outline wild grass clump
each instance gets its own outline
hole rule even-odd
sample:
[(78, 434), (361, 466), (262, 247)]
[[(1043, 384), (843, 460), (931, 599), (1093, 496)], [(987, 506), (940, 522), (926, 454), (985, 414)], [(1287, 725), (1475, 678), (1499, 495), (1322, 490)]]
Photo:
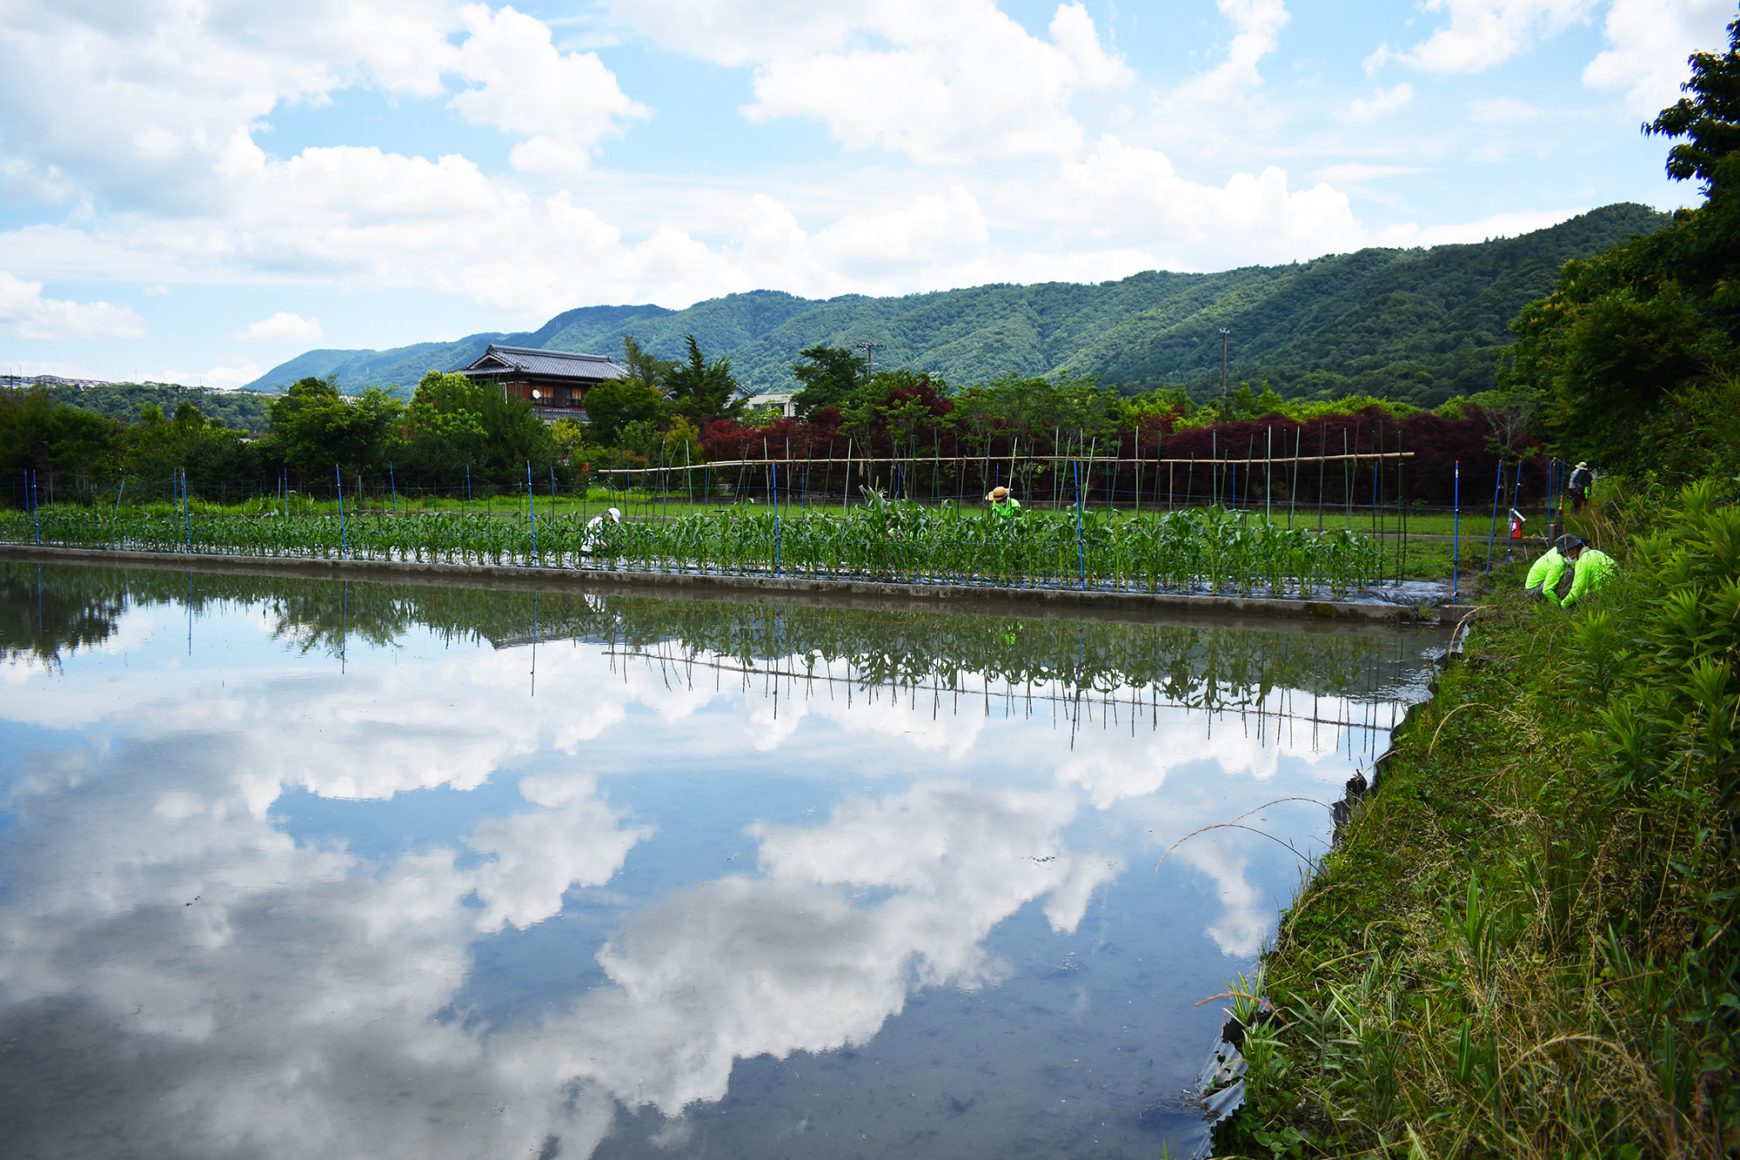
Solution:
[(1734, 812), (1740, 704), (1740, 518), (1731, 485), (1692, 486), (1620, 551), (1623, 579), (1587, 607), (1569, 614), (1501, 590), (1476, 623), (1464, 660), (1444, 672), (1437, 697), (1408, 723), (1379, 792), (1369, 797), (1282, 928), (1264, 972), (1279, 1017), (1257, 1037), (1244, 1113), (1218, 1140), (1218, 1150), (1257, 1155), (1325, 1155), (1718, 1157), (1740, 1149), (1740, 1089), (1733, 1083), (1740, 1030), (1740, 955), (1736, 951), (1740, 856)]

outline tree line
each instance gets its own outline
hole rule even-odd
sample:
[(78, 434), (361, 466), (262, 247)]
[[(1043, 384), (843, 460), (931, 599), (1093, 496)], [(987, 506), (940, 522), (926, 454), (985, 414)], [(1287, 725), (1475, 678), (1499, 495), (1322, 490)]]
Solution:
[[(305, 378), (271, 401), (259, 434), (226, 425), (186, 399), (171, 414), (148, 402), (132, 422), (82, 409), (39, 390), (0, 393), (0, 468), (12, 497), (35, 472), (39, 498), (97, 498), (125, 486), (134, 498), (171, 494), (181, 478), (202, 497), (236, 498), (285, 486), (324, 491), (337, 477), (391, 477), (397, 486), (486, 494), (536, 483), (580, 487), (606, 473), (749, 459), (910, 458), (957, 460), (1039, 456), (1129, 460), (1100, 481), (1114, 493), (1141, 486), (1136, 459), (1213, 460), (1407, 450), (1410, 469), (1383, 485), (1383, 498), (1448, 503), (1456, 459), (1472, 476), (1489, 477), (1497, 462), (1536, 457), (1539, 441), (1484, 400), (1459, 398), (1431, 411), (1359, 395), (1331, 402), (1286, 402), (1272, 389), (1243, 383), (1212, 403), (1198, 404), (1180, 387), (1129, 395), (1086, 378), (1012, 378), (961, 387), (909, 370), (874, 370), (857, 351), (823, 346), (806, 349), (793, 371), (796, 417), (754, 402), (738, 384), (728, 358), (708, 359), (691, 335), (685, 360), (658, 359), (630, 339), (623, 344), (627, 377), (599, 384), (587, 394), (588, 422), (540, 420), (526, 404), (456, 373), (428, 372), (407, 404), (379, 388), (345, 396), (331, 379)], [(934, 466), (952, 487), (984, 473)], [(1355, 481), (1344, 479), (1337, 494), (1351, 499)]]

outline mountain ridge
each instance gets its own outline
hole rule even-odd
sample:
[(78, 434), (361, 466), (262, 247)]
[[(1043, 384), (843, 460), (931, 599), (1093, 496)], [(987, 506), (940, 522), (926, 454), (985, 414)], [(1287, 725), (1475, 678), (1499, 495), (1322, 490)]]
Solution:
[(1153, 270), (1102, 283), (1002, 283), (889, 297), (854, 294), (814, 300), (775, 290), (740, 291), (675, 310), (650, 304), (578, 307), (559, 313), (533, 331), (492, 332), (383, 350), (315, 350), (299, 355), (248, 384), (251, 389), (280, 390), (302, 377), (333, 377), (345, 391), (377, 386), (408, 393), (425, 371), (463, 367), (492, 343), (619, 356), (625, 336), (656, 357), (682, 358), (691, 333), (708, 359), (728, 357), (741, 384), (752, 390), (789, 388), (798, 352), (811, 346), (872, 347), (875, 366), (929, 372), (957, 385), (1014, 377), (1081, 375), (1133, 392), (1164, 385), (1211, 392), (1221, 380), (1222, 330), (1230, 331), (1228, 371), (1235, 381), (1268, 382), (1286, 396), (1360, 392), (1424, 403), (1489, 388), (1501, 352), (1512, 341), (1507, 325), (1526, 304), (1548, 293), (1562, 264), (1666, 225), (1671, 215), (1623, 202), (1520, 236), (1415, 249), (1372, 248), (1277, 266), (1249, 266), (1206, 275)]

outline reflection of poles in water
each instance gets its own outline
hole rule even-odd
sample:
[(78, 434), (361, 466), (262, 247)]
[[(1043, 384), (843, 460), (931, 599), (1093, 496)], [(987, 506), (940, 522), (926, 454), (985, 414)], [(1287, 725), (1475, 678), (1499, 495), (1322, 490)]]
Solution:
[(193, 591), (192, 572), (188, 571), (186, 575), (187, 583), (187, 596), (186, 600), (187, 614), (187, 656), (192, 657), (193, 617), (194, 600)]
[(341, 605), (341, 629), (340, 646), (341, 674), (346, 671), (347, 659), (348, 611), (349, 580), (342, 582)]
[(535, 688), (537, 649), (539, 634), (539, 602), (540, 594), (534, 590), (532, 605), (531, 661), (530, 678), (530, 695), (535, 699)]
[(37, 622), (37, 635), (39, 641), (45, 636), (43, 609), (43, 583), (42, 568), (39, 564), (36, 568), (36, 600)]
[[(812, 699), (823, 689), (835, 703), (844, 684), (848, 710), (863, 696), (876, 705), (885, 697), (916, 712), (921, 694), (930, 695), (934, 719), (941, 715), (943, 689), (950, 691), (952, 712), (959, 713), (975, 682), (982, 713), (992, 718), (994, 697), (1002, 700), (1005, 717), (1033, 718), (1036, 698), (1050, 705), (1052, 728), (1062, 731), (1066, 715), (1071, 740), (1091, 724), (1096, 709), (1102, 713), (1102, 731), (1121, 725), (1119, 688), (1131, 688), (1132, 733), (1142, 699), (1150, 700), (1150, 728), (1159, 729), (1160, 705), (1188, 719), (1202, 709), (1210, 733), (1220, 717), (1236, 712), (1249, 737), (1251, 714), (1257, 717), (1257, 739), (1266, 746), (1296, 736), (1299, 721), (1309, 722), (1311, 752), (1346, 752), (1350, 758), (1377, 745), (1384, 713), (1377, 701), (1396, 666), (1404, 664), (1409, 648), (1401, 639), (1365, 659), (1351, 689), (1328, 698), (1314, 690), (1309, 710), (1295, 706), (1299, 690), (1309, 687), (1210, 673), (1170, 693), (1167, 680), (1120, 680), (1107, 687), (1099, 679), (1113, 674), (1096, 669), (1081, 680), (1063, 674), (1086, 671), (1086, 625), (1076, 622), (1077, 647), (1045, 664), (1024, 667), (1020, 676), (998, 669), (933, 671), (876, 651), (862, 656), (847, 654), (824, 661), (818, 649), (787, 656), (793, 645), (784, 616), (762, 644), (773, 651), (718, 653), (669, 641), (637, 647), (628, 636), (604, 640), (613, 673), (619, 658), (658, 664), (667, 689), (673, 688), (673, 675), (694, 687), (693, 670), (697, 664), (715, 670), (715, 691), (722, 691), (725, 672), (736, 672), (741, 693), (749, 694), (759, 674), (762, 694)], [(1392, 728), (1403, 706), (1392, 701), (1388, 718)], [(1320, 731), (1324, 724), (1337, 729), (1325, 747)]]

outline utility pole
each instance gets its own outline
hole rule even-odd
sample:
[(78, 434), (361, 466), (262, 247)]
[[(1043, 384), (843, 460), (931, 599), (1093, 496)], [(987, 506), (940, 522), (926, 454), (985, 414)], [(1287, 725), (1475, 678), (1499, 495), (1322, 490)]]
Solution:
[(1222, 419), (1226, 418), (1225, 411), (1227, 401), (1230, 331), (1226, 328), (1221, 328), (1220, 332), (1223, 342), (1223, 360), (1221, 382), (1221, 403)]
[(877, 344), (869, 342), (856, 343), (856, 348), (864, 351), (866, 356), (866, 382), (868, 383), (873, 376), (873, 352)]

